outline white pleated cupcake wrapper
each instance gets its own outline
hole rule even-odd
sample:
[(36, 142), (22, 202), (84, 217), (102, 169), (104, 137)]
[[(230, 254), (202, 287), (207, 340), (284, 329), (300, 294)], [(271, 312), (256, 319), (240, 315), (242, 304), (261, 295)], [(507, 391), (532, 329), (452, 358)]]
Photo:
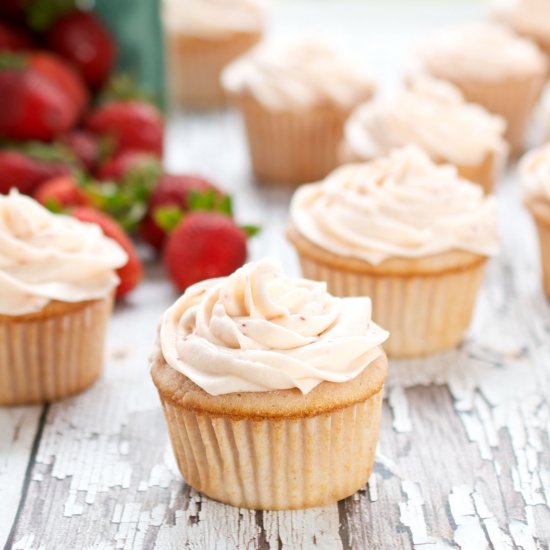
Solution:
[(535, 218), (536, 225), (538, 233), (542, 275), (543, 287), (546, 294), (550, 299), (550, 225), (538, 220)]
[(501, 114), (507, 121), (506, 139), (510, 143), (512, 156), (520, 153), (524, 147), (527, 129), (533, 113), (534, 108), (538, 101), (546, 79), (545, 77), (541, 76), (527, 80), (510, 83), (506, 85), (491, 87), (460, 82), (456, 83), (469, 101), (483, 105), (489, 111)]
[(271, 111), (252, 100), (246, 98), (238, 102), (244, 117), (254, 174), (260, 181), (279, 184), (294, 185), (320, 180), (338, 166), (338, 148), (342, 138), (345, 115), (334, 108), (330, 108), (301, 112), (291, 112)]
[(331, 413), (298, 419), (264, 420), (237, 420), (226, 417), (216, 417), (189, 411), (163, 400), (163, 405), (173, 447), (180, 470), (187, 483), (197, 490), (216, 500), (239, 507), (273, 510), (298, 509), (322, 505), (342, 499), (354, 493), (366, 483), (372, 470), (379, 431), (382, 401), (382, 390), (367, 400)]
[(222, 107), (227, 101), (227, 96), (220, 82), (221, 72), (226, 65), (245, 52), (257, 42), (258, 36), (252, 35), (248, 37), (236, 37), (232, 43), (228, 40), (224, 41), (223, 46), (202, 48), (182, 46), (176, 36), (167, 36), (169, 51), (169, 78), (172, 100), (192, 108), (211, 108)]
[(390, 332), (390, 338), (384, 345), (385, 352), (394, 357), (411, 357), (430, 354), (450, 349), (461, 341), (470, 322), (478, 290), (484, 274), (484, 263), (461, 271), (450, 272), (442, 275), (401, 277), (397, 276), (377, 277), (362, 273), (344, 271), (301, 255), (300, 260), (304, 277), (327, 282), (329, 292), (339, 296), (370, 296), (373, 304), (373, 320)]
[(21, 322), (15, 320), (0, 321), (0, 405), (11, 405), (41, 403), (60, 399), (79, 392), (91, 385), (100, 375), (103, 364), (105, 333), (113, 301), (109, 299), (91, 302), (86, 307), (58, 316)]

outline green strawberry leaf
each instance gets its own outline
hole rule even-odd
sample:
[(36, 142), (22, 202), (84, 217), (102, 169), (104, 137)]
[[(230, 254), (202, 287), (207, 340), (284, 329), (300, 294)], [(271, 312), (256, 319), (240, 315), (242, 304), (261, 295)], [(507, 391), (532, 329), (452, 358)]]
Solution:
[(166, 206), (168, 207), (161, 207), (154, 210), (153, 214), (153, 218), (156, 224), (167, 233), (172, 232), (177, 227), (184, 217), (183, 211), (178, 207)]
[(59, 143), (47, 143), (36, 141), (32, 141), (20, 142), (12, 140), (0, 140), (0, 148), (17, 151), (29, 156), (36, 160), (47, 162), (58, 162), (66, 164), (76, 168), (80, 166), (80, 162), (72, 150), (66, 145)]
[(61, 204), (55, 199), (50, 197), (50, 198), (46, 199), (46, 201), (44, 205), (49, 211), (55, 214), (60, 214), (64, 212), (64, 210)]
[(76, 9), (76, 4), (75, 0), (30, 0), (25, 3), (25, 15), (27, 24), (32, 30), (39, 31), (45, 31), (51, 27), (57, 19)]
[(246, 234), (248, 238), (253, 237), (257, 235), (257, 234), (261, 232), (261, 227), (252, 225), (241, 225), (240, 227)]
[(205, 191), (192, 190), (189, 195), (188, 200), (188, 209), (191, 211), (207, 211), (216, 212), (230, 216), (232, 216), (232, 198), (228, 195), (221, 195), (213, 189), (209, 189)]
[(161, 108), (158, 101), (153, 94), (146, 90), (140, 89), (136, 80), (133, 75), (126, 73), (119, 73), (112, 76), (101, 91), (97, 99), (97, 104), (103, 104), (115, 101), (128, 101), (132, 100), (143, 101), (153, 104), (158, 108)]
[(27, 55), (20, 53), (7, 51), (3, 51), (0, 55), (0, 70), (23, 70), (28, 66)]

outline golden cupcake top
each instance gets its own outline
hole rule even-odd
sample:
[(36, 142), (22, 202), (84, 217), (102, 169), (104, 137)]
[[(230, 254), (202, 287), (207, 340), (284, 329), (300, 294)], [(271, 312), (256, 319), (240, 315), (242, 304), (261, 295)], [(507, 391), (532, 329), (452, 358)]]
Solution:
[(163, 19), (167, 28), (184, 35), (202, 37), (217, 38), (229, 36), (236, 33), (260, 33), (264, 26), (265, 4), (262, 0), (164, 0), (163, 6), (164, 10)]
[(455, 80), (463, 79), (477, 81), (490, 82), (529, 77), (546, 73), (548, 68), (546, 57), (531, 40), (519, 37), (506, 27), (495, 23), (472, 23), (470, 24), (441, 28), (422, 41), (417, 50), (416, 61), (419, 70), (440, 78)]
[(249, 95), (269, 109), (278, 110), (309, 108), (321, 105), (332, 105), (348, 109), (372, 96), (374, 89), (373, 81), (337, 55), (324, 44), (313, 42), (308, 42), (286, 46), (260, 45), (229, 65), (222, 74), (222, 83), (227, 91), (233, 94)]
[(189, 288), (164, 314), (160, 323), (158, 337), (159, 351), (167, 364), (184, 375), (212, 396), (240, 392), (257, 392), (298, 388), (304, 395), (324, 381), (346, 382), (355, 378), (384, 353), (380, 346), (389, 335), (371, 320), (371, 303), (369, 298), (337, 298), (327, 292), (325, 283), (286, 276), (275, 260), (266, 259), (243, 266), (229, 277), (204, 281)]
[(436, 164), (419, 148), (411, 146), (393, 152), (389, 155), (367, 163), (346, 165), (336, 170), (322, 182), (301, 186), (293, 195), (290, 211), (290, 221), (299, 234), (320, 247), (340, 257), (356, 258), (377, 265), (390, 258), (419, 258), (455, 250), (465, 251), (489, 257), (498, 252), (497, 220), (495, 197), (485, 197), (481, 187), (459, 177), (454, 166)]
[(82, 222), (69, 216), (53, 214), (32, 199), (13, 191), (8, 195), (0, 195), (0, 315), (22, 315), (42, 310), (50, 301), (75, 302), (104, 298), (115, 289), (119, 280), (114, 270), (126, 264), (128, 256), (117, 243), (104, 236), (98, 225)]
[(491, 12), (495, 18), (520, 32), (530, 34), (537, 36), (550, 38), (550, 2), (547, 0), (493, 0), (490, 4)]
[(481, 163), (488, 154), (506, 155), (507, 147), (504, 137), (506, 123), (502, 117), (491, 114), (478, 104), (466, 103), (460, 91), (448, 82), (426, 77), (421, 77), (410, 83), (409, 87), (399, 92), (394, 98), (377, 100), (362, 105), (353, 112), (345, 127), (345, 141), (355, 156), (366, 160), (384, 155), (395, 149), (410, 144), (416, 144), (429, 154), (435, 160), (443, 160), (464, 165)]

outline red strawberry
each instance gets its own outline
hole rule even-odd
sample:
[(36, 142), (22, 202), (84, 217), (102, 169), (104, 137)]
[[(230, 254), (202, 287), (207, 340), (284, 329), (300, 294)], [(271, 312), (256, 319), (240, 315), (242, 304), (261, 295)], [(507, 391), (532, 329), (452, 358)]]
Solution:
[(48, 77), (66, 92), (78, 111), (79, 115), (82, 114), (88, 103), (89, 98), (87, 89), (79, 74), (76, 73), (74, 69), (61, 58), (55, 55), (41, 51), (36, 51), (28, 54), (29, 66), (33, 69)]
[(153, 217), (156, 210), (162, 207), (177, 207), (183, 211), (187, 211), (189, 207), (189, 197), (192, 191), (203, 192), (210, 190), (214, 191), (221, 197), (223, 195), (216, 187), (206, 180), (198, 176), (180, 175), (167, 175), (161, 177), (151, 195), (150, 199), (148, 212), (141, 225), (141, 237), (158, 251), (161, 250), (166, 238), (166, 231), (159, 226)]
[(84, 79), (92, 89), (99, 89), (109, 77), (116, 55), (116, 49), (114, 40), (108, 30), (97, 16), (93, 12), (74, 11), (57, 20), (50, 29), (46, 39), (50, 48), (63, 57), (73, 62), (79, 69)]
[(237, 226), (230, 217), (221, 214), (209, 212), (196, 212), (185, 216), (183, 220), (169, 236), (164, 252), (164, 262), (170, 278), (179, 290), (183, 291), (189, 286), (201, 280), (229, 275), (245, 262), (247, 254), (246, 238), (246, 232)]
[(126, 252), (128, 256), (128, 261), (126, 265), (116, 271), (120, 280), (116, 293), (117, 298), (121, 298), (130, 292), (138, 285), (142, 278), (143, 272), (143, 267), (133, 243), (128, 236), (117, 222), (105, 214), (92, 208), (81, 207), (76, 209), (71, 213), (79, 220), (99, 225), (106, 236), (116, 241)]
[(113, 138), (115, 145), (115, 150), (119, 153), (126, 150), (143, 151), (162, 156), (164, 123), (159, 110), (150, 103), (138, 101), (115, 101), (102, 106), (91, 113), (85, 121), (86, 128), (97, 135)]
[(0, 193), (4, 194), (8, 193), (11, 188), (17, 188), (23, 193), (28, 194), (32, 194), (39, 185), (43, 182), (54, 177), (69, 174), (71, 170), (71, 166), (61, 161), (49, 161), (37, 159), (23, 152), (14, 150), (0, 150)]
[(103, 164), (98, 171), (97, 175), (99, 179), (106, 180), (111, 180), (118, 181), (130, 171), (143, 166), (147, 166), (153, 163), (158, 165), (159, 161), (157, 156), (141, 151), (135, 151), (127, 150), (113, 157)]
[(89, 206), (90, 202), (84, 191), (82, 190), (73, 176), (60, 176), (43, 182), (34, 194), (34, 197), (37, 201), (46, 206), (56, 206), (63, 210), (71, 207), (82, 206)]
[(24, 140), (35, 139), (46, 141), (53, 139), (56, 135), (70, 130), (76, 123), (86, 99), (86, 92), (70, 68), (48, 54), (28, 54), (3, 52), (0, 56), (0, 96), (2, 100), (2, 107), (0, 111), (0, 135), (7, 138)]
[(24, 31), (12, 25), (8, 25), (1, 21), (0, 22), (0, 51), (8, 50), (13, 51), (29, 49), (33, 48), (33, 42), (30, 36)]
[(95, 135), (83, 130), (74, 130), (66, 134), (64, 134), (59, 138), (59, 142), (67, 146), (74, 154), (88, 171), (93, 171), (96, 167), (101, 156), (100, 145)]

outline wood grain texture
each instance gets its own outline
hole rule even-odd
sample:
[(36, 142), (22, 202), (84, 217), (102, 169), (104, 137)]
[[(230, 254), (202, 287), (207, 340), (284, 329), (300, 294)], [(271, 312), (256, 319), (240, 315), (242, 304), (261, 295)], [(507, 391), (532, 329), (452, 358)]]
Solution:
[[(377, 460), (369, 485), (347, 500), (319, 509), (291, 512), (258, 512), (231, 508), (199, 495), (182, 482), (172, 455), (160, 406), (147, 370), (147, 359), (153, 344), (156, 320), (175, 297), (155, 260), (147, 261), (147, 281), (125, 304), (117, 307), (110, 332), (106, 372), (101, 381), (81, 396), (50, 406), (39, 434), (41, 408), (0, 409), (0, 544), (13, 532), (7, 547), (21, 550), (84, 549), (345, 549), (549, 549), (550, 537), (550, 308), (540, 289), (539, 263), (533, 226), (519, 202), (516, 177), (512, 172), (499, 190), (503, 244), (502, 256), (490, 262), (469, 335), (457, 350), (422, 360), (392, 361), (387, 388)], [(168, 168), (202, 173), (236, 194), (236, 212), (242, 223), (261, 223), (264, 232), (251, 244), (250, 255), (253, 260), (268, 254), (281, 258), (289, 274), (299, 274), (296, 256), (283, 237), (290, 192), (272, 187), (255, 186), (251, 179), (240, 119), (231, 111), (202, 115), (176, 114), (169, 122)], [(372, 58), (375, 71), (387, 89), (395, 83), (411, 37), (436, 24), (465, 18), (478, 12), (472, 7), (401, 8), (397, 19), (393, 7), (325, 4), (289, 3), (274, 9), (274, 36), (284, 40), (299, 33), (313, 18), (321, 31), (355, 55)]]

